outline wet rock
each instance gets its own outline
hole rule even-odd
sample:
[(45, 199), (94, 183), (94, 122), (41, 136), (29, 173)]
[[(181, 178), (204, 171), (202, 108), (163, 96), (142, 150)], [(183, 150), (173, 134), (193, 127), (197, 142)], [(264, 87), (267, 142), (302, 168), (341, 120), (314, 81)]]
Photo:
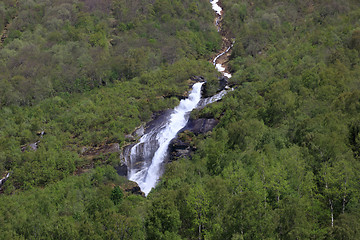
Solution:
[(229, 82), (228, 83), (228, 78), (224, 76), (222, 76), (217, 79), (220, 80), (216, 83), (208, 83), (206, 82), (202, 87), (202, 96), (203, 98), (207, 98), (211, 97), (220, 92), (229, 88), (228, 86)]
[[(138, 157), (131, 163), (130, 156), (130, 151), (132, 147), (136, 144), (135, 142), (136, 140), (134, 136), (138, 136), (139, 137), (150, 132), (155, 128), (157, 129), (162, 126), (161, 124), (170, 116), (173, 110), (169, 109), (170, 110), (161, 111), (153, 113), (152, 120), (145, 125), (141, 126), (137, 129), (130, 135), (134, 140), (128, 145), (123, 148), (120, 155), (120, 159), (121, 163), (116, 168), (119, 175), (124, 176), (128, 176), (128, 168), (136, 169), (140, 169), (144, 163), (146, 159), (151, 159), (154, 153), (153, 149), (158, 147), (158, 143), (156, 137), (156, 135), (148, 140), (150, 147), (142, 144), (136, 149)], [(146, 155), (146, 158), (143, 156)], [(150, 153), (146, 154), (143, 153)]]
[(166, 109), (168, 110), (160, 111), (153, 113), (152, 120), (146, 124), (144, 134), (145, 134), (149, 133), (152, 129), (156, 128), (159, 124), (163, 122), (170, 117), (170, 116), (173, 112), (173, 109)]
[(118, 175), (122, 176), (127, 177), (128, 173), (128, 167), (130, 164), (130, 151), (133, 145), (135, 144), (131, 144), (124, 147), (122, 151), (120, 153), (120, 164), (116, 167), (115, 168), (117, 171)]

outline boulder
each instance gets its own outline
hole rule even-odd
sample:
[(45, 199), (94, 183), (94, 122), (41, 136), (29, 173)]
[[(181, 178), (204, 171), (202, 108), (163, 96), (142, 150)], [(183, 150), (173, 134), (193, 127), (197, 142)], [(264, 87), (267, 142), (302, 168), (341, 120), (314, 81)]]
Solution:
[(192, 153), (195, 149), (187, 142), (180, 140), (182, 139), (176, 138), (172, 140), (169, 146), (170, 157), (169, 158), (168, 162), (171, 162), (178, 159), (183, 158), (190, 158)]
[(201, 118), (199, 119), (190, 119), (187, 124), (184, 130), (188, 130), (192, 132), (197, 135), (206, 133), (210, 131), (217, 125), (219, 121), (215, 119), (211, 119)]

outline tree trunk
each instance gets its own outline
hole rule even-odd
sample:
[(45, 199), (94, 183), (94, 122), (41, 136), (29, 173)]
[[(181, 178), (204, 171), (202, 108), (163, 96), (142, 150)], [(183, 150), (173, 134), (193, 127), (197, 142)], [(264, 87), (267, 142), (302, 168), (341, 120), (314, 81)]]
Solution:
[(334, 221), (333, 208), (333, 203), (331, 199), (329, 199), (330, 206), (331, 212), (331, 227), (333, 228)]
[(345, 187), (344, 192), (343, 199), (342, 210), (343, 215), (345, 212), (346, 196), (346, 192), (347, 188), (346, 187), (347, 182), (345, 179), (345, 184), (344, 189)]
[(201, 240), (201, 212), (199, 215), (199, 223), (198, 232), (199, 236), (198, 234), (198, 239)]

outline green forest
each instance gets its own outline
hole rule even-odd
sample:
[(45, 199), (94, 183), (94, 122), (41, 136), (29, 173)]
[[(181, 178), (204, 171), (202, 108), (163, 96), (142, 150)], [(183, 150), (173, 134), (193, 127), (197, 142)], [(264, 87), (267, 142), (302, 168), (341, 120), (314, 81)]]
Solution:
[(232, 75), (228, 82), (234, 89), (221, 100), (191, 114), (191, 118), (214, 118), (220, 122), (210, 133), (196, 135), (186, 131), (180, 135), (197, 150), (189, 157), (169, 163), (157, 187), (146, 197), (126, 191), (132, 183), (118, 175), (115, 168), (120, 162), (120, 149), (132, 142), (128, 137), (136, 128), (150, 120), (158, 112), (176, 106), (189, 89), (191, 80), (196, 76), (205, 77), (208, 94), (215, 93), (219, 75), (210, 61), (221, 48), (221, 37), (214, 24), (215, 14), (208, 0), (2, 0), (0, 7), (0, 178), (11, 175), (0, 189), (0, 239), (152, 239), (156, 240), (183, 239), (231, 240), (250, 239), (360, 239), (360, 5), (358, 0), (219, 0), (224, 11), (221, 25), (227, 36), (236, 39), (227, 64)]

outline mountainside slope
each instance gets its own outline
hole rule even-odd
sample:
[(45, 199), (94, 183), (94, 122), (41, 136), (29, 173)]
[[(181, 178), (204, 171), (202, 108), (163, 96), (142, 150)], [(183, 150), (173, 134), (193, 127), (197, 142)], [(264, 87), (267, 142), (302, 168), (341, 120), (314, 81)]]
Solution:
[[(214, 16), (207, 1), (100, 1), (69, 1), (20, 1), (19, 18), (10, 25), (18, 31), (13, 39), (9, 36), (0, 52), (2, 68), (0, 82), (2, 94), (0, 116), (0, 174), (12, 173), (3, 187), (0, 204), (0, 236), (10, 239), (48, 238), (71, 239), (87, 238), (111, 239), (360, 239), (360, 173), (360, 7), (356, 0), (287, 1), (273, 0), (263, 1), (221, 0), (224, 13), (222, 27), (236, 39), (228, 65), (233, 77), (228, 81), (237, 87), (219, 102), (192, 113), (191, 118), (214, 118), (220, 122), (212, 132), (201, 136), (186, 132), (181, 135), (196, 151), (191, 157), (170, 163), (158, 186), (145, 198), (135, 194), (137, 189), (118, 176), (113, 167), (119, 160), (117, 153), (98, 157), (91, 163), (93, 168), (71, 177), (76, 169), (90, 163), (81, 156), (83, 147), (100, 148), (104, 144), (119, 142), (120, 146), (126, 143), (125, 135), (150, 118), (152, 113), (176, 105), (179, 97), (187, 88), (186, 80), (195, 75), (202, 75), (214, 83), (216, 75), (207, 58), (220, 44), (220, 37), (212, 25)], [(22, 85), (48, 77), (49, 91), (38, 95), (25, 95), (32, 84)], [(21, 151), (21, 147), (40, 140), (37, 151)], [(57, 19), (49, 18), (51, 8), (62, 8)], [(24, 22), (25, 16), (39, 16)], [(37, 136), (36, 132), (43, 130), (47, 133)]]

